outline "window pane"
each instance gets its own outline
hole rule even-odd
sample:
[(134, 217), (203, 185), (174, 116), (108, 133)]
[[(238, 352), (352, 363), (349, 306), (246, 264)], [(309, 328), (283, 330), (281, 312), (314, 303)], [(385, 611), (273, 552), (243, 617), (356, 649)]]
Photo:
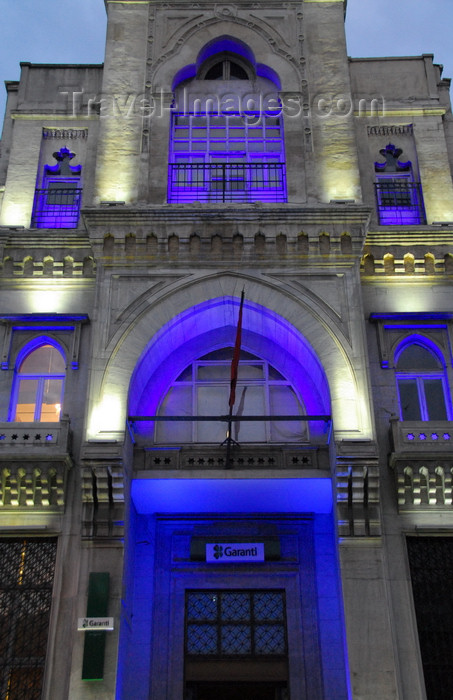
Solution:
[(48, 379), (43, 382), (43, 395), (41, 409), (41, 414), (39, 420), (46, 422), (58, 422), (60, 418), (63, 383), (63, 379)]
[(427, 419), (432, 421), (441, 420), (447, 420), (447, 416), (442, 379), (424, 379), (423, 382), (427, 412)]
[[(192, 386), (179, 385), (171, 388), (165, 397), (159, 409), (159, 415), (172, 416), (192, 414)], [(192, 441), (192, 424), (188, 421), (182, 422), (168, 421), (163, 421), (156, 424), (156, 434), (158, 442), (175, 443)]]
[[(302, 415), (303, 411), (295, 393), (290, 386), (269, 386), (270, 410), (271, 415)], [(291, 441), (299, 441), (306, 438), (306, 423), (294, 421), (275, 421), (271, 423), (271, 440), (280, 442)]]
[(401, 419), (404, 421), (418, 421), (422, 419), (421, 414), (416, 379), (399, 379), (398, 383), (400, 403), (401, 413)]
[(14, 421), (17, 422), (33, 422), (35, 418), (36, 399), (38, 387), (38, 379), (20, 379), (18, 396)]
[(221, 621), (246, 621), (250, 620), (250, 596), (248, 593), (234, 592), (221, 594)]
[[(215, 416), (226, 415), (228, 411), (229, 387), (226, 383), (219, 385), (213, 385), (199, 386), (197, 389), (197, 414), (202, 415)], [(220, 444), (226, 437), (227, 424), (223, 422), (218, 422), (211, 421), (197, 423), (198, 441), (209, 443), (214, 442)]]
[(65, 372), (65, 364), (62, 355), (56, 348), (48, 344), (38, 348), (29, 354), (24, 360), (20, 366), (20, 373), (37, 374), (61, 374)]
[[(245, 386), (238, 383), (236, 394), (235, 415), (265, 415), (266, 410), (263, 386)], [(233, 425), (233, 438), (238, 442), (266, 442), (266, 421), (251, 422), (235, 422)]]
[(441, 369), (441, 365), (437, 357), (430, 351), (421, 345), (414, 343), (405, 348), (400, 355), (398, 359), (397, 366), (398, 370), (406, 369), (419, 370)]

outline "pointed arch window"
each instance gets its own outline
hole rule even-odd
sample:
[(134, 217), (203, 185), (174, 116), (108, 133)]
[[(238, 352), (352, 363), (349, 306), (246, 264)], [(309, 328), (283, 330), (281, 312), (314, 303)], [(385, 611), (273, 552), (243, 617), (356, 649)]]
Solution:
[[(222, 416), (228, 412), (232, 348), (224, 348), (207, 354), (186, 367), (175, 380), (160, 403), (158, 414), (163, 416), (188, 415)], [(243, 350), (241, 355), (236, 393), (235, 415), (305, 415), (306, 411), (294, 388), (282, 374), (268, 362)], [(276, 443), (299, 442), (308, 440), (306, 422), (273, 421), (271, 416), (269, 420), (234, 422), (232, 437), (239, 442)], [(225, 438), (225, 422), (186, 422), (158, 421), (156, 425), (155, 441), (161, 444), (184, 443), (192, 442), (220, 444)]]
[[(282, 112), (277, 85), (272, 78), (257, 74), (256, 67), (251, 57), (246, 58), (238, 53), (220, 51), (203, 61), (191, 79), (184, 80), (175, 88), (175, 102), (172, 110), (168, 183), (168, 201), (172, 203), (197, 201), (205, 203), (229, 202), (244, 203), (260, 201), (269, 202), (287, 202), (286, 179)], [(243, 84), (233, 91), (229, 81), (237, 81)]]
[(416, 341), (403, 347), (398, 356), (396, 366), (396, 374), (399, 398), (401, 421), (441, 421), (451, 419), (451, 410), (444, 366), (438, 355), (426, 346)]
[(47, 342), (43, 342), (38, 345), (34, 344), (20, 356), (16, 370), (15, 383), (13, 393), (12, 420), (16, 422), (58, 422), (60, 418), (64, 387), (65, 373), (65, 361), (62, 353), (59, 348)]

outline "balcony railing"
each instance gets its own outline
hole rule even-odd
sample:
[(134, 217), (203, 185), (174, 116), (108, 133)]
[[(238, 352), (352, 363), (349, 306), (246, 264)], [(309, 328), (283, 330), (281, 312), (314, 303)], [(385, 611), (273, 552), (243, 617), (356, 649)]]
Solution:
[(46, 189), (36, 189), (35, 194), (31, 227), (33, 228), (76, 228), (78, 224), (82, 197), (82, 189), (73, 187), (66, 184), (64, 187), (54, 187)]
[(172, 203), (181, 203), (198, 201), (204, 203), (244, 203), (261, 201), (266, 202), (287, 202), (285, 163), (230, 163), (169, 163), (168, 201)]
[(422, 191), (420, 183), (401, 182), (390, 181), (375, 183), (376, 200), (377, 204), (378, 222), (381, 225), (403, 225), (426, 224), (426, 218), (423, 201)]

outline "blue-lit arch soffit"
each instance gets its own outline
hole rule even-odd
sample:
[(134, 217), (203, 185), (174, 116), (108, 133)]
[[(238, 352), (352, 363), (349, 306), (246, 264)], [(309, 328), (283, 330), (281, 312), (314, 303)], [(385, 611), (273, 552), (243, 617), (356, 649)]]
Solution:
[(193, 79), (196, 75), (198, 70), (202, 64), (213, 56), (228, 52), (233, 55), (235, 54), (249, 63), (255, 69), (257, 77), (262, 77), (267, 79), (274, 83), (277, 88), (281, 90), (281, 82), (277, 73), (271, 68), (265, 64), (257, 63), (253, 52), (248, 45), (236, 38), (227, 35), (223, 35), (216, 38), (207, 43), (200, 51), (197, 57), (196, 62), (185, 66), (177, 72), (173, 80), (172, 86), (172, 90), (185, 81)]
[[(264, 478), (242, 478), (230, 471), (219, 478), (198, 479), (181, 471), (177, 479), (167, 478), (148, 472), (145, 478), (134, 478), (132, 485), (132, 499), (139, 514), (190, 512), (194, 507), (194, 489), (198, 494), (196, 512), (311, 512), (326, 513), (332, 510), (332, 486), (327, 474), (320, 474), (320, 478)], [(235, 340), (240, 301), (237, 297), (222, 297), (206, 301), (175, 316), (151, 339), (141, 356), (132, 377), (129, 396), (129, 415), (150, 416), (157, 412), (160, 399), (187, 365), (208, 353), (234, 344)], [(260, 305), (246, 300), (244, 304), (241, 348), (269, 362), (292, 384), (302, 399), (308, 415), (330, 415), (330, 397), (326, 377), (320, 362), (309, 343), (293, 325), (276, 313)], [(136, 432), (149, 430), (149, 423), (135, 423)], [(323, 422), (318, 424), (320, 432), (327, 430)]]
[[(234, 345), (240, 301), (238, 297), (222, 297), (209, 300), (193, 307), (177, 315), (162, 327), (149, 342), (137, 364), (131, 380), (129, 395), (129, 415), (143, 416), (155, 414), (161, 398), (180, 373), (192, 362), (212, 351)], [(294, 326), (281, 316), (258, 304), (245, 300), (243, 312), (241, 348), (269, 362), (293, 385), (302, 400), (309, 415), (330, 414), (330, 398), (327, 380), (322, 365), (310, 344)]]

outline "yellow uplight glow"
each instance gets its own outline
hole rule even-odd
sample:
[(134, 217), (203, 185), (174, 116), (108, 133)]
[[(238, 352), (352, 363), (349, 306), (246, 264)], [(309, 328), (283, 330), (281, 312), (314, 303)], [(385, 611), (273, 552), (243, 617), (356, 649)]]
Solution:
[(103, 397), (101, 401), (93, 407), (89, 423), (88, 434), (90, 439), (97, 438), (102, 436), (107, 437), (109, 433), (115, 433), (124, 429), (125, 413), (125, 397), (110, 395)]

